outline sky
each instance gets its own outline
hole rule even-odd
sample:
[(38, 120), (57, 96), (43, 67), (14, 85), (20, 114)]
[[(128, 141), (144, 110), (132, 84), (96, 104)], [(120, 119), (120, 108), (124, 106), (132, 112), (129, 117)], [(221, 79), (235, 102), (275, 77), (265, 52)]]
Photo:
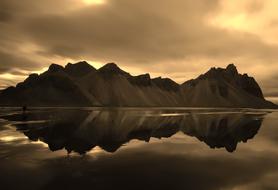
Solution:
[(40, 73), (46, 70), (51, 63), (64, 64), (85, 60), (97, 68), (109, 62), (114, 62), (122, 68), (134, 75), (150, 73), (152, 77), (162, 76), (171, 78), (177, 82), (182, 83), (205, 72), (212, 67), (224, 67), (233, 62), (241, 73), (247, 73), (255, 78), (263, 90), (265, 97), (278, 103), (278, 39), (277, 35), (278, 29), (278, 0), (211, 0), (207, 1), (201, 0), (19, 0), (0, 0), (0, 89), (13, 85), (23, 80), (31, 73)]

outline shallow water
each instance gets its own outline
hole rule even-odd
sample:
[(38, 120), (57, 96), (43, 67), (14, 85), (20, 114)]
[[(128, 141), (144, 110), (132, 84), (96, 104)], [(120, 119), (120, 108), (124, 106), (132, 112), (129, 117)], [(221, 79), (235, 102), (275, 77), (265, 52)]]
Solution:
[(154, 108), (103, 109), (99, 108), (34, 108), (24, 113), (18, 108), (0, 108), (0, 169), (1, 189), (81, 189), (85, 188), (98, 189), (192, 189), (196, 190), (235, 189), (239, 190), (278, 189), (278, 127), (278, 113), (274, 110), (238, 109)]

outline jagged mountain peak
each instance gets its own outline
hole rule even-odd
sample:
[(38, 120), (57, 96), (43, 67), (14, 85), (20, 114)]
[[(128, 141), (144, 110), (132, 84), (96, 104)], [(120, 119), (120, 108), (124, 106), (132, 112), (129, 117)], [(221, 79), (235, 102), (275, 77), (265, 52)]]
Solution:
[(79, 77), (86, 75), (92, 72), (94, 72), (97, 70), (94, 67), (87, 62), (85, 61), (80, 61), (82, 62), (78, 62), (74, 64), (70, 63), (67, 64), (65, 68), (65, 72), (72, 76)]
[(228, 65), (227, 66), (226, 68), (222, 68), (218, 67), (219, 68), (213, 67), (208, 71), (204, 74), (201, 75), (197, 78), (202, 79), (219, 79), (220, 77), (221, 81), (223, 78), (227, 79), (231, 79), (236, 76), (239, 75), (237, 68), (235, 65), (235, 64), (232, 63)]
[(226, 67), (226, 72), (228, 72), (232, 74), (233, 75), (239, 74), (238, 73), (238, 71), (236, 66), (232, 63), (230, 64)]
[(140, 86), (150, 86), (151, 84), (151, 79), (150, 74), (146, 73), (146, 74), (139, 75), (134, 77), (129, 77), (129, 81), (133, 84)]
[[(242, 74), (238, 73), (236, 66), (234, 64), (230, 64), (225, 68), (212, 68), (207, 72), (199, 76), (198, 78), (190, 80), (182, 84), (182, 88), (191, 95), (192, 99), (196, 99), (195, 104), (199, 104), (199, 102), (203, 100), (205, 104), (212, 105), (216, 105), (221, 104), (215, 100), (221, 101), (228, 106), (236, 103), (238, 106), (247, 105), (257, 104), (258, 106), (262, 102), (266, 102), (263, 95), (262, 91), (260, 87), (253, 77), (250, 77), (246, 74)], [(205, 95), (207, 97), (202, 97)]]
[(81, 62), (73, 63), (68, 63), (65, 67), (65, 68), (76, 67), (92, 67), (88, 62), (84, 61), (79, 61)]
[(130, 76), (130, 74), (121, 69), (116, 63), (108, 63), (102, 67), (98, 70), (98, 72), (103, 74), (110, 75), (117, 74), (126, 76)]
[(33, 74), (30, 74), (28, 78), (33, 79), (37, 79), (39, 76), (39, 74), (35, 73), (31, 73)]
[(60, 65), (53, 63), (49, 66), (49, 67), (48, 71), (51, 72), (57, 72), (65, 70), (64, 69), (64, 67)]
[(158, 77), (151, 80), (159, 87), (166, 90), (171, 91), (178, 91), (180, 87), (180, 85), (174, 81), (168, 78), (166, 78)]
[(15, 87), (3, 90), (0, 95), (0, 105), (9, 106), (19, 106), (23, 105), (34, 106), (130, 106), (170, 106), (211, 107), (242, 107), (265, 108), (277, 108), (274, 104), (265, 100), (258, 84), (255, 79), (245, 74), (238, 73), (235, 65), (231, 64), (224, 68), (212, 68), (204, 74), (181, 85), (170, 79), (159, 77), (151, 79), (150, 74), (145, 74), (137, 76), (133, 76), (121, 69), (114, 63), (109, 63), (97, 70), (87, 62), (83, 61), (74, 64), (70, 63), (64, 67), (53, 63), (46, 72), (40, 75), (36, 74), (32, 74), (24, 81), (20, 83)]
[(143, 78), (150, 80), (151, 78), (149, 73), (147, 73), (145, 74), (139, 75), (136, 77)]
[(88, 62), (84, 61), (79, 61), (81, 62), (73, 63), (69, 63), (64, 67), (60, 65), (54, 63), (50, 65), (48, 70), (44, 73), (46, 74), (57, 73), (59, 72), (60, 73), (67, 74), (72, 77), (82, 77), (92, 72), (96, 72), (96, 69), (91, 65)]
[(28, 78), (23, 82), (27, 83), (31, 83), (36, 81), (37, 79), (38, 81), (39, 75), (37, 73), (33, 73), (31, 74), (30, 74)]
[(109, 63), (108, 63), (104, 65), (104, 66), (99, 69), (100, 70), (112, 70), (116, 71), (117, 70), (121, 70), (117, 64), (113, 62)]

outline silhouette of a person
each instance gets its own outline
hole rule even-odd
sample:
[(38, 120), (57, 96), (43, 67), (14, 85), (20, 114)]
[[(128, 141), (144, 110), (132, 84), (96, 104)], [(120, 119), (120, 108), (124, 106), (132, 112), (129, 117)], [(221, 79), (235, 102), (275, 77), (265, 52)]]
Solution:
[(24, 105), (22, 108), (22, 111), (25, 113), (27, 110), (27, 106)]
[(24, 105), (22, 108), (22, 112), (23, 112), (22, 116), (23, 116), (22, 120), (25, 121), (27, 120), (27, 116), (26, 112), (27, 110), (27, 106)]

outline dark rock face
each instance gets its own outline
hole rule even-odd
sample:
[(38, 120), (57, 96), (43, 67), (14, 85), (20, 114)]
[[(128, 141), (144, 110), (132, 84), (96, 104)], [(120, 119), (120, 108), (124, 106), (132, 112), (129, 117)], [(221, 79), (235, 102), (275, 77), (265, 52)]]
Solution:
[(236, 79), (236, 83), (240, 88), (244, 90), (248, 93), (257, 97), (264, 99), (264, 97), (261, 89), (258, 84), (253, 77), (250, 77), (246, 74), (242, 75), (239, 75)]
[(0, 101), (1, 105), (8, 106), (19, 106), (23, 105), (40, 106), (83, 106), (90, 105), (90, 101), (83, 94), (78, 86), (65, 74), (59, 73), (64, 71), (61, 67), (55, 65), (51, 65), (48, 71), (40, 76), (36, 74), (31, 74), (24, 82), (20, 83), (15, 87), (11, 87), (3, 91), (0, 96)]
[(141, 75), (132, 77), (134, 76), (132, 76), (128, 77), (128, 80), (133, 84), (139, 86), (146, 86), (144, 87), (151, 86), (155, 86), (163, 90), (169, 91), (173, 91), (175, 92), (179, 91), (180, 85), (175, 82), (172, 80), (168, 78), (162, 78), (160, 77), (152, 79), (151, 78), (149, 74), (145, 74)]
[[(246, 74), (239, 74), (236, 67), (233, 63), (224, 68), (212, 68), (206, 73), (201, 75), (197, 78), (186, 82), (182, 85), (183, 90), (188, 94), (192, 94), (190, 98), (198, 97), (195, 102), (190, 105), (193, 106), (197, 106), (198, 102), (200, 99), (207, 100), (208, 105), (213, 106), (217, 106), (221, 105), (224, 107), (256, 107), (258, 108), (266, 106), (267, 107), (275, 107), (275, 105), (265, 100), (261, 89), (257, 83), (254, 78), (250, 77)], [(206, 97), (201, 98), (202, 94), (206, 94)], [(198, 106), (203, 106), (200, 103)], [(223, 103), (219, 103), (220, 100)], [(206, 103), (205, 101), (202, 102)]]
[(239, 75), (238, 74), (238, 72), (236, 66), (233, 64), (229, 64), (226, 69), (228, 73), (229, 73), (233, 76)]
[(117, 75), (130, 76), (130, 74), (122, 70), (114, 63), (109, 63), (99, 69), (98, 72), (106, 76), (113, 75)]
[(140, 86), (151, 86), (151, 79), (149, 74), (145, 74), (137, 76), (133, 77), (130, 77), (129, 80), (132, 84)]
[(156, 78), (152, 80), (154, 83), (155, 84), (162, 89), (169, 91), (173, 91), (177, 92), (178, 91), (180, 87), (179, 84), (178, 84), (172, 80), (168, 78), (163, 78), (160, 77)]
[(96, 72), (96, 69), (85, 61), (81, 61), (83, 62), (79, 62), (75, 64), (69, 63), (67, 64), (65, 68), (65, 72), (70, 75), (76, 77), (81, 77), (90, 73), (91, 72)]
[[(82, 93), (76, 86), (63, 79), (53, 78), (53, 81), (55, 81), (55, 85), (51, 82), (43, 80), (39, 87), (37, 86), (33, 88), (27, 87), (15, 89), (12, 91), (3, 92), (2, 98), (7, 101), (4, 101), (4, 105), (21, 106), (21, 105), (36, 106), (89, 106), (90, 102)], [(13, 96), (13, 100), (9, 99)]]
[(61, 71), (65, 70), (64, 69), (62, 66), (55, 64), (51, 64), (48, 71), (53, 73)]
[(210, 71), (205, 74), (200, 76), (200, 79), (206, 79), (206, 78), (219, 80), (223, 80), (223, 79), (231, 84), (236, 88), (239, 88), (254, 96), (264, 99), (262, 91), (258, 84), (253, 77), (250, 77), (246, 74), (239, 74), (235, 65), (233, 64), (229, 64), (226, 69), (220, 69), (222, 68), (215, 69), (217, 68), (212, 68)]
[[(26, 84), (27, 84), (31, 86), (36, 85), (39, 79), (39, 75), (37, 74), (33, 74), (29, 75), (29, 77), (23, 82)], [(19, 83), (18, 85), (20, 86), (20, 85), (24, 83)]]
[(49, 70), (41, 74), (32, 74), (24, 81), (13, 87), (8, 88), (0, 92), (0, 105), (5, 106), (19, 106), (23, 105), (34, 106), (178, 106), (182, 107), (186, 106), (201, 107), (242, 107), (265, 108), (274, 108), (277, 106), (264, 99), (262, 91), (254, 78), (250, 77), (246, 74), (239, 74), (234, 64), (227, 65), (227, 68), (212, 68), (206, 73), (195, 79), (190, 80), (181, 85), (168, 78), (162, 78), (160, 77), (152, 79), (149, 74), (133, 76), (119, 68), (115, 63), (110, 63), (97, 70), (85, 61), (74, 64), (69, 63), (64, 67), (54, 64), (50, 65)]

